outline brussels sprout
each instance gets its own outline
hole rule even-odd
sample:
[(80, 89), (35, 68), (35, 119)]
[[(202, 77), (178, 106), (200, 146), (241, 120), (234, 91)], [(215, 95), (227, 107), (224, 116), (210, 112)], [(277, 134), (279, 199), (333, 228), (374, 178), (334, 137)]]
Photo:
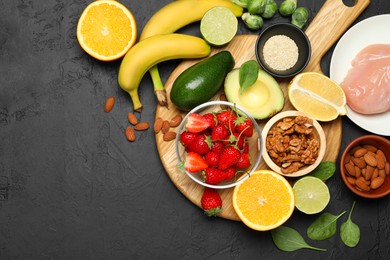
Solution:
[(266, 2), (265, 9), (261, 16), (264, 18), (268, 19), (273, 17), (275, 14), (278, 8), (278, 7), (275, 1), (273, 0), (267, 0)]
[(259, 15), (253, 15), (248, 12), (245, 13), (241, 16), (243, 17), (241, 17), (244, 22), (244, 23), (248, 29), (253, 30), (259, 30), (263, 25), (263, 20), (261, 16)]
[(300, 28), (303, 28), (307, 21), (309, 17), (310, 12), (308, 8), (304, 7), (298, 7), (294, 12), (292, 15), (292, 18), (291, 23), (295, 25)]
[(297, 6), (297, 0), (286, 0), (282, 2), (279, 7), (279, 13), (283, 16), (287, 16), (292, 15), (295, 10), (296, 10)]
[(253, 15), (254, 14), (260, 15), (264, 12), (265, 8), (265, 0), (249, 0), (247, 8), (248, 12)]
[(233, 4), (234, 3), (244, 8), (247, 8), (248, 4), (250, 1), (251, 0), (233, 0)]

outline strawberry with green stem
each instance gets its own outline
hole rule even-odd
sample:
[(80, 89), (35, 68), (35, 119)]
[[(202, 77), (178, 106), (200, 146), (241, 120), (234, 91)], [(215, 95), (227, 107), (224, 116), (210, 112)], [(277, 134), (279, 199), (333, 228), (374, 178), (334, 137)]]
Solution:
[(206, 187), (202, 195), (201, 200), (201, 206), (202, 208), (209, 217), (216, 216), (218, 216), (222, 211), (222, 200), (217, 190)]

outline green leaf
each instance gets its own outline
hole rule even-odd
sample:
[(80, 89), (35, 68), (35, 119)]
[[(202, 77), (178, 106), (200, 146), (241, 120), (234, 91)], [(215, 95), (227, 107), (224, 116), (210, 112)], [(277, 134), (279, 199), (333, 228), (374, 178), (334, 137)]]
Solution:
[(244, 90), (253, 85), (256, 81), (258, 77), (258, 70), (259, 68), (257, 62), (253, 60), (249, 60), (243, 64), (242, 65), (239, 70), (239, 78), (240, 90), (240, 94), (242, 94)]
[(340, 228), (340, 237), (344, 244), (350, 247), (354, 247), (359, 243), (360, 239), (360, 230), (359, 226), (352, 222), (351, 217), (355, 205), (355, 201), (353, 204), (350, 212), (347, 221), (342, 224)]
[(334, 162), (330, 161), (323, 161), (325, 162), (321, 162), (310, 174), (310, 176), (316, 177), (322, 180), (322, 181), (326, 181), (327, 180), (333, 176), (336, 170), (336, 165)]
[(326, 249), (318, 248), (311, 246), (305, 242), (304, 238), (295, 230), (291, 228), (283, 226), (278, 227), (278, 228), (271, 230), (271, 233), (274, 244), (281, 250), (284, 251), (289, 252), (301, 249), (309, 249), (321, 251), (326, 251)]
[(331, 237), (336, 233), (337, 229), (337, 219), (339, 218), (347, 212), (345, 211), (338, 215), (337, 216), (329, 213), (324, 213), (319, 217), (309, 226), (307, 230), (307, 234), (310, 239), (317, 240), (324, 240)]

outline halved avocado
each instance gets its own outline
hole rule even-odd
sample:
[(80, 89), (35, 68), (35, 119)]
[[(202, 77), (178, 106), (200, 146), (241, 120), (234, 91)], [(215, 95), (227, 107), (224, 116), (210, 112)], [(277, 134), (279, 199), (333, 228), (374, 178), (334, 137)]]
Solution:
[(228, 101), (236, 104), (247, 110), (255, 119), (262, 119), (270, 117), (282, 110), (284, 103), (284, 95), (277, 81), (270, 75), (263, 70), (259, 69), (257, 81), (251, 86), (245, 89), (243, 93), (240, 93), (239, 74), (239, 69), (234, 69), (228, 73), (225, 80), (224, 87), (225, 94)]

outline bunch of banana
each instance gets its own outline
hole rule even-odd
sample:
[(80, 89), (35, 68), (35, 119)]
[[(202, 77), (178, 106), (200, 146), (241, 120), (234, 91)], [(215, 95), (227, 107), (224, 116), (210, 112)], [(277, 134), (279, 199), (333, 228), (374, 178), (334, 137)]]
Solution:
[[(118, 81), (121, 88), (129, 93), (133, 102), (134, 109), (139, 111), (143, 108), (138, 95), (138, 88), (141, 80), (148, 69), (151, 75), (156, 95), (160, 105), (167, 105), (167, 98), (165, 92), (164, 86), (162, 82), (156, 65), (161, 62), (166, 60), (186, 58), (199, 58), (208, 56), (210, 53), (210, 46), (203, 40), (198, 37), (192, 36), (186, 36), (179, 34), (174, 34), (175, 31), (193, 22), (200, 21), (205, 13), (210, 9), (217, 6), (223, 6), (229, 8), (237, 17), (241, 16), (243, 12), (243, 8), (235, 4), (230, 0), (182, 0), (169, 3), (154, 14), (146, 24), (140, 36), (140, 41), (131, 48), (124, 58), (120, 66)], [(154, 37), (160, 35), (162, 37)], [(164, 40), (168, 42), (163, 43)]]

